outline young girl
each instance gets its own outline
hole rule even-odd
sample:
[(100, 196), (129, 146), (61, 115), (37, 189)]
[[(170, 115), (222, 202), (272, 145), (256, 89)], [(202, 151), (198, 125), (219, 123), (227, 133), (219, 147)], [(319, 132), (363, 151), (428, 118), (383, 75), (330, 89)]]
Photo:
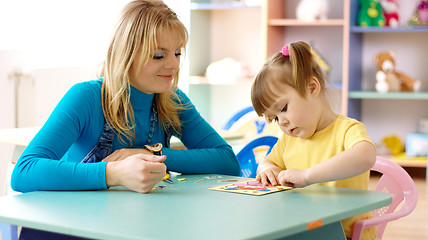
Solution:
[[(364, 125), (355, 120), (333, 112), (326, 95), (325, 78), (319, 66), (315, 61), (311, 52), (311, 48), (307, 43), (299, 41), (284, 46), (282, 51), (273, 56), (263, 67), (256, 77), (252, 87), (251, 97), (254, 108), (259, 116), (264, 116), (270, 122), (275, 120), (284, 133), (279, 139), (269, 155), (259, 164), (256, 178), (264, 184), (282, 185), (297, 187), (304, 187), (311, 184), (318, 184), (332, 186), (364, 189), (368, 189), (369, 171), (376, 159), (376, 151), (374, 145), (368, 136)], [(341, 221), (348, 239), (352, 237), (352, 224), (357, 220), (371, 217), (370, 213), (366, 213)], [(365, 229), (364, 239), (374, 239), (376, 232), (376, 228)]]

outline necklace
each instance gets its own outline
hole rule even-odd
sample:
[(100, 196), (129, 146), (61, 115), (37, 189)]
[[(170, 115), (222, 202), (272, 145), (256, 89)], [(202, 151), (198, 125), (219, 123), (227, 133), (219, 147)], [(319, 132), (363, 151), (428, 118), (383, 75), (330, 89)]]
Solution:
[(147, 145), (150, 145), (153, 135), (154, 135), (155, 125), (157, 121), (157, 110), (155, 98), (153, 98), (152, 105), (151, 109), (150, 116), (151, 127), (150, 127), (148, 136)]

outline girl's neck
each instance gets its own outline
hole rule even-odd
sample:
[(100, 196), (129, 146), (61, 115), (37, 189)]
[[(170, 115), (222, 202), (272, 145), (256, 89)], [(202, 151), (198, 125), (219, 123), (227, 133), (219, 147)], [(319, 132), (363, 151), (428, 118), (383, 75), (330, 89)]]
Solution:
[(320, 115), (317, 131), (319, 131), (327, 127), (333, 123), (336, 118), (337, 118), (338, 114), (334, 112), (329, 102), (329, 101), (325, 98), (321, 100), (320, 109)]

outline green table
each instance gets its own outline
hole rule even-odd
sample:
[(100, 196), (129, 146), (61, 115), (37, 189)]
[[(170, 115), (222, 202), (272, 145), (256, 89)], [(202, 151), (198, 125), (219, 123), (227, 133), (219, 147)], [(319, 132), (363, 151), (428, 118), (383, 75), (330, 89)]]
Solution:
[[(233, 179), (244, 180), (247, 179), (228, 176), (194, 182), (207, 176), (219, 176), (217, 175), (185, 175), (177, 178), (186, 178), (186, 181), (178, 181), (174, 176), (172, 184), (161, 182), (168, 187), (145, 194), (141, 194), (121, 188), (114, 188), (103, 191), (41, 191), (12, 196), (0, 197), (0, 221), (16, 225), (98, 239), (244, 239), (288, 239), (309, 239), (315, 236), (317, 240), (325, 236), (329, 239), (345, 239), (339, 220), (390, 204), (392, 200), (391, 195), (380, 192), (321, 186), (314, 185), (304, 188), (274, 193), (262, 196), (256, 196), (207, 190), (211, 187), (226, 184), (217, 180)], [(313, 223), (323, 226), (309, 231)]]

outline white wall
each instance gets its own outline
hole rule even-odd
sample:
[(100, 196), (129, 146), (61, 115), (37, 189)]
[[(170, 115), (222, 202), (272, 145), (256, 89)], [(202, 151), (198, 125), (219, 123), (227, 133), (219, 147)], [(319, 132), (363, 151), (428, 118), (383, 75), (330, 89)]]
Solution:
[[(37, 126), (43, 124), (58, 101), (66, 91), (73, 83), (93, 79), (98, 65), (104, 58), (114, 25), (121, 9), (130, 0), (116, 0), (112, 1), (98, 0), (80, 0), (68, 1), (46, 0), (0, 0), (0, 7), (0, 113), (0, 129), (7, 128)], [(7, 165), (12, 156), (13, 144), (0, 143), (0, 194), (4, 188), (4, 181)], [(16, 71), (20, 71), (27, 75), (17, 85), (18, 96), (15, 102), (15, 81), (8, 77)], [(18, 118), (14, 119), (17, 111)]]
[[(0, 51), (0, 114), (0, 128), (10, 128), (15, 127), (15, 118), (14, 97), (15, 97), (14, 90), (14, 82), (8, 78), (9, 72), (13, 69), (17, 68), (20, 66), (22, 59), (22, 54), (16, 51)], [(6, 178), (6, 170), (9, 162), (12, 157), (13, 145), (5, 143), (0, 143), (0, 196), (4, 189), (4, 184), (2, 180)]]

